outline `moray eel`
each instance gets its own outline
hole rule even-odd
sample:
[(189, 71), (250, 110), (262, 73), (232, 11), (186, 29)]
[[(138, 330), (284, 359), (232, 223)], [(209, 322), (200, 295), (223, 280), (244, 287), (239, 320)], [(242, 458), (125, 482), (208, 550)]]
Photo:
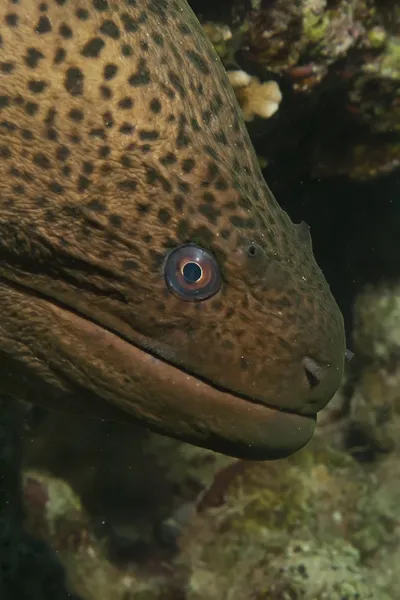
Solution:
[(4, 0), (0, 6), (0, 365), (1, 391), (44, 406), (106, 419), (138, 422), (154, 431), (232, 455), (252, 459), (270, 459), (288, 455), (303, 446), (312, 436), (318, 411), (329, 401), (341, 382), (345, 349), (343, 318), (315, 261), (307, 225), (294, 225), (267, 187), (222, 65), (185, 0)]

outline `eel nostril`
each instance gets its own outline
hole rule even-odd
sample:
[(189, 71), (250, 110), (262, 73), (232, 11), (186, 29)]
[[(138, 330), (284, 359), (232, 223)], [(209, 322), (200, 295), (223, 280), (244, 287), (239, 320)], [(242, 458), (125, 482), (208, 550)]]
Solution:
[(321, 383), (322, 373), (322, 369), (313, 359), (309, 357), (305, 357), (302, 361), (306, 377), (310, 387), (312, 389), (316, 387)]

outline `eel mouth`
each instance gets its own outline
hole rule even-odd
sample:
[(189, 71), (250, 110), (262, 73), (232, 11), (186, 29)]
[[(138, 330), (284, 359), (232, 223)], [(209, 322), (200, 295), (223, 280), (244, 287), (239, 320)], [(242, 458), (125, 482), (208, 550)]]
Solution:
[[(89, 403), (93, 408), (93, 416), (120, 421), (136, 421), (156, 432), (233, 456), (253, 460), (269, 460), (287, 456), (303, 447), (312, 437), (316, 422), (315, 415), (303, 415), (266, 406), (252, 399), (218, 387), (187, 372), (144, 349), (80, 311), (54, 299), (8, 280), (8, 285), (29, 296), (47, 323), (46, 330), (38, 332), (41, 346), (46, 345), (49, 349), (49, 364), (52, 370), (71, 383), (73, 389), (83, 390), (96, 400)], [(76, 401), (85, 403), (85, 393)], [(90, 415), (91, 411), (86, 408), (85, 412)]]

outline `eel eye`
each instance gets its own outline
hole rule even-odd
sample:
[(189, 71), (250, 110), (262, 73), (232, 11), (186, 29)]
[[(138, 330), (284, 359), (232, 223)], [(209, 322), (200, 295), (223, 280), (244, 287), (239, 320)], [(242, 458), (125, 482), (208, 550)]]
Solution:
[(194, 244), (185, 244), (175, 249), (167, 256), (164, 268), (165, 278), (167, 285), (176, 296), (185, 301), (197, 301), (204, 300), (214, 295), (219, 289), (221, 285), (221, 279), (219, 269), (215, 258), (206, 250)]

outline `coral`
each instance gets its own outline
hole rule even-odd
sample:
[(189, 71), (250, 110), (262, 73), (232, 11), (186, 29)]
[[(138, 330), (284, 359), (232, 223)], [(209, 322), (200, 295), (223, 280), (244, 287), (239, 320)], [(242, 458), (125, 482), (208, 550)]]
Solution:
[(361, 469), (346, 453), (329, 450), (322, 441), (316, 440), (295, 456), (275, 463), (252, 464), (240, 462), (229, 468), (230, 477), (223, 477), (223, 495), (221, 489), (220, 473), (214, 484), (218, 489), (216, 495), (211, 488), (207, 497), (203, 499), (198, 516), (189, 523), (180, 541), (181, 553), (177, 562), (188, 571), (185, 599), (195, 600), (227, 598), (256, 600), (292, 598), (308, 600), (354, 598), (389, 600), (389, 582), (384, 578), (376, 584), (371, 567), (377, 553), (384, 547), (397, 546), (400, 538), (396, 530), (397, 516), (381, 499), (393, 494), (393, 487), (375, 499), (373, 495), (374, 481), (368, 471)]
[(282, 95), (278, 84), (274, 81), (269, 81), (262, 84), (257, 77), (252, 77), (243, 71), (228, 71), (228, 76), (231, 84), (234, 89), (243, 113), (244, 121), (251, 121), (257, 116), (267, 119), (274, 115), (277, 111), (282, 99)]
[[(309, 159), (303, 162), (305, 171), (317, 178), (335, 175), (345, 175), (357, 180), (370, 179), (389, 172), (400, 165), (400, 40), (399, 36), (400, 12), (397, 3), (360, 0), (300, 0), (294, 3), (287, 0), (253, 0), (247, 11), (240, 11), (242, 0), (232, 2), (229, 35), (223, 37), (224, 25), (207, 22), (206, 28), (228, 70), (242, 70), (258, 78), (262, 87), (273, 78), (285, 96), (285, 106), (271, 124), (262, 124), (265, 135), (259, 143), (261, 153), (269, 164), (274, 160), (279, 161), (282, 154), (288, 161), (288, 151), (293, 153), (293, 162), (297, 164), (300, 137), (302, 155)], [(259, 103), (260, 85), (247, 88), (236, 87), (239, 101), (244, 109), (244, 117), (249, 120), (248, 105)], [(258, 110), (251, 110), (250, 115), (259, 115)], [(254, 133), (260, 138), (259, 126)], [(243, 92), (247, 98), (243, 103)]]

